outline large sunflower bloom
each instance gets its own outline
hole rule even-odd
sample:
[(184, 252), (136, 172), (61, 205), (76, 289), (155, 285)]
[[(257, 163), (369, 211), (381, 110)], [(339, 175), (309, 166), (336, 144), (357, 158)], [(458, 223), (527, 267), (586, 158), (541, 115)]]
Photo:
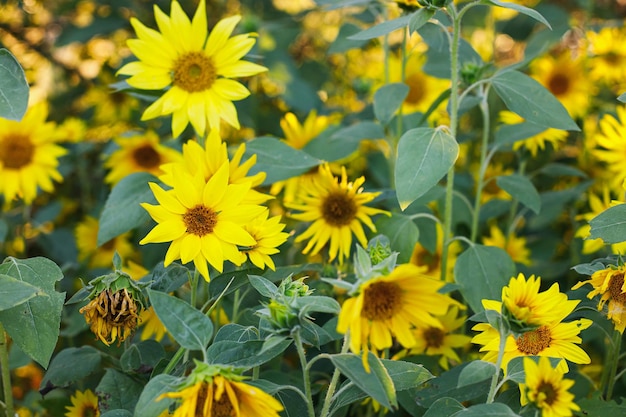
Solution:
[(621, 265), (619, 266), (614, 266), (594, 272), (589, 280), (579, 282), (572, 289), (576, 289), (587, 283), (591, 284), (594, 288), (588, 294), (588, 298), (592, 298), (597, 295), (601, 296), (597, 309), (602, 312), (606, 304), (607, 306), (607, 315), (609, 319), (613, 321), (616, 329), (622, 334), (626, 327), (626, 284), (624, 279), (626, 266)]
[(71, 397), (71, 406), (67, 406), (66, 409), (65, 417), (96, 417), (100, 416), (100, 412), (98, 408), (98, 398), (91, 390), (87, 389), (85, 392), (77, 391)]
[(179, 136), (190, 122), (198, 134), (204, 135), (208, 128), (219, 130), (221, 118), (236, 129), (240, 127), (233, 101), (244, 99), (250, 94), (247, 88), (231, 78), (251, 76), (267, 70), (263, 67), (240, 59), (255, 45), (254, 34), (231, 35), (241, 16), (232, 16), (219, 21), (208, 36), (205, 1), (201, 0), (191, 22), (177, 1), (172, 1), (170, 17), (155, 5), (154, 10), (156, 21), (160, 31), (148, 28), (135, 18), (130, 21), (139, 38), (128, 40), (129, 49), (140, 59), (124, 66), (119, 70), (120, 74), (129, 75), (128, 84), (139, 89), (152, 90), (166, 90), (164, 94), (145, 110), (142, 119), (147, 120), (166, 115), (172, 115), (172, 130), (174, 136)]
[(457, 303), (450, 297), (438, 292), (445, 283), (428, 277), (423, 274), (425, 269), (412, 264), (401, 264), (389, 274), (369, 279), (359, 286), (358, 295), (348, 299), (343, 303), (338, 321), (337, 331), (341, 333), (349, 332), (350, 348), (356, 355), (362, 352), (364, 364), (367, 369), (367, 355), (370, 350), (381, 351), (392, 346), (393, 336), (405, 349), (417, 345), (413, 328), (428, 326), (440, 329), (444, 327), (436, 316), (446, 314), (450, 306)]
[(0, 194), (4, 195), (6, 207), (16, 198), (22, 198), (25, 204), (31, 204), (36, 197), (38, 187), (47, 192), (52, 192), (54, 188), (53, 181), (62, 181), (63, 179), (57, 168), (59, 163), (58, 158), (66, 153), (65, 149), (54, 143), (57, 137), (55, 124), (51, 122), (46, 122), (48, 111), (47, 104), (42, 102), (30, 107), (20, 122), (16, 121), (0, 118), (0, 180)]
[(353, 182), (348, 183), (345, 167), (342, 167), (341, 179), (334, 177), (327, 163), (319, 167), (319, 175), (302, 185), (300, 204), (287, 204), (287, 207), (303, 212), (291, 215), (294, 219), (306, 222), (313, 222), (306, 231), (296, 238), (296, 243), (309, 239), (302, 253), (316, 255), (330, 241), (329, 262), (338, 257), (340, 264), (350, 255), (353, 234), (363, 247), (367, 246), (367, 241), (362, 224), (366, 225), (372, 231), (377, 230), (369, 217), (380, 213), (390, 215), (387, 211), (368, 207), (364, 205), (372, 200), (380, 193), (363, 192), (362, 188), (365, 178), (361, 177)]
[(250, 247), (256, 244), (255, 240), (242, 226), (264, 212), (265, 207), (242, 203), (250, 189), (250, 182), (239, 184), (229, 184), (229, 166), (226, 161), (207, 182), (201, 175), (191, 176), (188, 172), (174, 168), (173, 173), (173, 189), (166, 191), (153, 182), (149, 184), (159, 204), (155, 205), (145, 203), (141, 204), (158, 224), (141, 240), (139, 244), (171, 242), (164, 261), (166, 267), (178, 258), (184, 263), (192, 262), (205, 279), (209, 280), (208, 263), (221, 273), (226, 259), (240, 266), (247, 258), (239, 251), (237, 246)]
[(576, 411), (580, 410), (579, 406), (574, 403), (574, 395), (567, 390), (575, 384), (573, 380), (563, 378), (564, 374), (559, 368), (552, 368), (550, 361), (547, 357), (540, 357), (538, 364), (532, 358), (524, 358), (525, 384), (520, 384), (521, 400), (521, 404), (524, 406), (529, 403), (533, 403), (541, 412), (541, 417), (568, 417), (573, 415), (571, 411)]

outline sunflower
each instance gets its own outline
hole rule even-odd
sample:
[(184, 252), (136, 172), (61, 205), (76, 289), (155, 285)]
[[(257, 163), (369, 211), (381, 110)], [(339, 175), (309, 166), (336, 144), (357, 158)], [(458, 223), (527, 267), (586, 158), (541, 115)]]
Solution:
[(622, 334), (626, 326), (626, 286), (624, 276), (626, 268), (623, 264), (618, 266), (613, 266), (594, 272), (589, 280), (579, 282), (571, 289), (578, 289), (583, 285), (588, 283), (592, 285), (593, 289), (586, 295), (591, 299), (597, 295), (601, 296), (597, 309), (602, 312), (607, 304), (607, 315), (609, 319), (613, 321), (615, 328)]
[[(523, 148), (529, 151), (534, 158), (540, 150), (542, 151), (546, 149), (546, 144), (550, 143), (555, 150), (559, 148), (566, 140), (568, 135), (568, 131), (551, 128), (548, 128), (540, 133), (525, 139), (517, 141), (513, 144), (513, 149), (516, 150)], [(510, 111), (505, 110), (500, 112), (499, 115), (500, 121), (505, 124), (512, 125), (524, 122), (524, 119), (515, 113)]]
[(492, 225), (490, 228), (490, 236), (486, 236), (482, 238), (484, 246), (492, 246), (504, 249), (511, 257), (513, 261), (527, 266), (531, 265), (530, 251), (526, 246), (526, 239), (522, 237), (517, 237), (514, 233), (510, 233), (505, 238), (504, 234), (497, 225)]
[(81, 261), (88, 261), (89, 268), (101, 268), (110, 267), (114, 254), (117, 252), (122, 259), (132, 259), (135, 254), (135, 250), (129, 239), (131, 234), (130, 232), (125, 233), (118, 236), (99, 246), (97, 244), (97, 239), (99, 227), (99, 223), (97, 219), (87, 215), (75, 228), (76, 243), (78, 248), (78, 259)]
[(256, 245), (255, 239), (244, 229), (244, 225), (262, 214), (266, 207), (242, 203), (250, 189), (250, 181), (239, 184), (229, 184), (229, 165), (227, 160), (207, 182), (200, 173), (193, 176), (184, 170), (173, 166), (172, 175), (173, 181), (171, 190), (166, 191), (154, 182), (149, 184), (159, 204), (153, 205), (146, 203), (141, 204), (158, 224), (140, 241), (140, 244), (171, 242), (163, 263), (166, 267), (178, 258), (184, 263), (192, 261), (197, 269), (208, 282), (209, 278), (208, 263), (221, 273), (226, 259), (240, 266), (246, 259), (245, 255), (239, 251), (238, 246), (249, 247)]
[(533, 61), (530, 65), (530, 75), (551, 92), (563, 105), (574, 118), (585, 116), (590, 104), (590, 99), (594, 96), (595, 92), (591, 83), (585, 71), (583, 58), (573, 58), (571, 53), (567, 50), (558, 56), (545, 55)]
[[(588, 199), (590, 211), (577, 216), (576, 219), (586, 221), (576, 232), (575, 237), (583, 238), (583, 245), (582, 254), (589, 254), (597, 252), (606, 247), (602, 239), (589, 239), (591, 227), (588, 222), (609, 208), (617, 204), (623, 204), (611, 198), (611, 192), (607, 184), (603, 183), (600, 187), (600, 194), (592, 191), (588, 194)], [(610, 246), (612, 253), (626, 254), (626, 242), (619, 243), (615, 243)]]
[(605, 114), (601, 119), (599, 123), (599, 128), (600, 132), (596, 134), (595, 139), (599, 147), (591, 151), (598, 160), (606, 165), (606, 169), (612, 176), (611, 186), (619, 190), (626, 176), (626, 162), (622, 156), (626, 151), (626, 106), (622, 105), (616, 108), (616, 117), (610, 114)]
[(309, 239), (307, 245), (301, 253), (315, 255), (330, 241), (329, 262), (338, 257), (340, 264), (350, 255), (353, 233), (363, 248), (368, 244), (362, 224), (366, 225), (372, 232), (377, 230), (369, 217), (378, 214), (390, 214), (386, 211), (368, 207), (364, 204), (372, 201), (379, 193), (363, 192), (362, 186), (365, 181), (363, 176), (352, 182), (348, 183), (345, 167), (342, 167), (341, 179), (334, 177), (327, 163), (319, 167), (319, 175), (303, 184), (301, 190), (301, 204), (286, 204), (287, 207), (303, 212), (291, 215), (294, 219), (307, 222), (313, 222), (306, 231), (297, 237), (295, 241), (299, 242)]
[(591, 54), (589, 61), (590, 70), (589, 74), (592, 81), (600, 82), (609, 86), (623, 85), (622, 84), (626, 78), (626, 52), (622, 46), (626, 43), (626, 28), (622, 27), (606, 27), (597, 32), (591, 31), (586, 32), (586, 36), (590, 46)]
[(160, 144), (159, 139), (156, 133), (152, 131), (148, 131), (143, 134), (138, 134), (126, 137), (118, 137), (113, 140), (120, 148), (109, 155), (104, 164), (110, 171), (105, 178), (105, 182), (114, 185), (126, 176), (136, 172), (147, 172), (157, 176), (163, 173), (159, 167), (163, 164), (178, 161), (182, 161), (182, 157), (178, 151)]
[(281, 216), (274, 216), (268, 219), (269, 209), (266, 209), (262, 214), (250, 222), (244, 225), (244, 229), (255, 239), (256, 243), (254, 246), (243, 249), (242, 252), (246, 254), (250, 261), (257, 267), (262, 269), (266, 266), (275, 271), (275, 266), (273, 260), (269, 255), (279, 253), (277, 247), (286, 241), (289, 235), (282, 231), (286, 225), (280, 222)]
[(349, 332), (350, 348), (355, 354), (362, 353), (364, 365), (368, 370), (367, 359), (369, 350), (381, 351), (392, 346), (392, 336), (405, 348), (413, 348), (417, 342), (412, 328), (429, 327), (443, 329), (442, 323), (436, 316), (446, 315), (450, 306), (459, 304), (448, 296), (437, 292), (444, 286), (444, 282), (430, 278), (424, 275), (425, 268), (410, 264), (403, 264), (398, 266), (389, 274), (370, 279), (359, 285), (357, 295), (348, 299), (343, 303), (338, 321), (337, 331), (341, 333)]
[(463, 334), (453, 333), (458, 329), (462, 327), (466, 321), (466, 317), (463, 315), (459, 316), (459, 309), (457, 305), (452, 305), (446, 314), (434, 316), (440, 321), (442, 327), (430, 326), (421, 326), (414, 329), (413, 334), (416, 342), (414, 346), (395, 355), (393, 359), (399, 359), (405, 356), (425, 354), (431, 356), (440, 356), (438, 364), (445, 370), (449, 369), (450, 362), (459, 364), (461, 360), (454, 349), (467, 346), (471, 342), (471, 337)]
[(20, 122), (16, 121), (0, 118), (0, 179), (0, 193), (4, 195), (4, 206), (8, 208), (12, 201), (18, 198), (22, 198), (25, 204), (31, 204), (37, 195), (37, 187), (47, 192), (51, 192), (55, 189), (52, 180), (61, 182), (63, 179), (57, 168), (59, 164), (58, 158), (66, 154), (66, 150), (53, 142), (57, 139), (56, 126), (53, 122), (45, 122), (48, 115), (47, 103), (41, 102), (30, 107)]
[(100, 416), (100, 412), (98, 408), (98, 397), (90, 390), (88, 388), (85, 392), (77, 391), (71, 397), (71, 406), (67, 406), (66, 409), (65, 417), (96, 417)]
[(208, 128), (219, 130), (221, 119), (238, 129), (240, 125), (233, 101), (244, 99), (250, 94), (247, 88), (231, 78), (251, 76), (268, 70), (261, 66), (241, 59), (255, 44), (254, 34), (231, 35), (241, 16), (236, 15), (220, 20), (208, 36), (205, 0), (201, 0), (191, 22), (177, 1), (171, 2), (171, 16), (167, 16), (160, 8), (154, 7), (155, 18), (160, 31), (148, 28), (135, 18), (130, 21), (139, 38), (128, 40), (128, 47), (140, 60), (123, 65), (118, 73), (131, 76), (126, 80), (132, 87), (148, 90), (166, 90), (164, 94), (145, 110), (141, 119), (146, 120), (171, 114), (173, 136), (179, 136), (190, 122), (199, 135), (204, 135)]
[(172, 416), (179, 417), (212, 416), (216, 417), (233, 415), (251, 417), (278, 417), (283, 408), (279, 401), (258, 388), (240, 381), (244, 378), (233, 374), (227, 370), (202, 363), (196, 361), (196, 367), (181, 385), (178, 391), (164, 393), (156, 401), (166, 398), (176, 399), (179, 404)]
[(540, 410), (542, 417), (568, 417), (573, 415), (571, 411), (579, 411), (580, 409), (573, 401), (575, 396), (568, 391), (574, 384), (575, 381), (563, 378), (564, 374), (561, 370), (562, 366), (552, 367), (550, 360), (546, 357), (540, 357), (537, 364), (532, 358), (524, 358), (523, 362), (525, 375), (525, 384), (520, 384), (521, 400), (522, 407), (531, 403)]
[[(434, 278), (439, 278), (441, 275), (441, 256), (443, 249), (443, 231), (440, 224), (436, 223), (437, 240), (436, 245), (435, 252), (430, 251), (418, 242), (415, 245), (409, 262), (418, 266), (427, 266), (425, 274)], [(453, 240), (448, 246), (448, 259), (446, 275), (446, 280), (450, 282), (454, 280), (454, 265), (459, 253), (463, 250), (460, 241)]]

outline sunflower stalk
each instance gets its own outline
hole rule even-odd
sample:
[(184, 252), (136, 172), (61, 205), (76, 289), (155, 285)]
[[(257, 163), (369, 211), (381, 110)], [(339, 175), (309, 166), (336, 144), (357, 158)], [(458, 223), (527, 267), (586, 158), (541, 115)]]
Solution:
[[(331, 403), (339, 380), (340, 372), (338, 368), (335, 368), (325, 396), (324, 402), (320, 413), (320, 417), (327, 417), (329, 412)], [(343, 344), (341, 351), (342, 354), (347, 353), (349, 346), (349, 332), (344, 335), (344, 339)]]
[(622, 333), (615, 329), (613, 335), (611, 346), (611, 351), (607, 357), (607, 365), (606, 369), (608, 369), (607, 378), (603, 381), (607, 384), (602, 386), (602, 390), (606, 392), (605, 397), (605, 401), (610, 401), (612, 397), (615, 383), (617, 378), (616, 377), (620, 354), (621, 347)]
[(498, 383), (500, 375), (500, 371), (502, 364), (507, 339), (510, 333), (507, 327), (501, 326), (499, 330), (500, 336), (500, 340), (497, 359), (496, 361), (495, 368), (496, 369), (491, 381), (486, 403), (486, 404), (494, 403), (495, 396), (498, 390)]
[(0, 323), (0, 368), (2, 375), (2, 385), (3, 389), (4, 405), (7, 417), (14, 416), (15, 414), (12, 393), (12, 389), (9, 365), (8, 345), (9, 339), (1, 322)]
[(308, 417), (315, 417), (315, 412), (313, 403), (311, 385), (309, 371), (307, 365), (306, 353), (305, 353), (302, 340), (300, 335), (300, 331), (298, 327), (292, 334), (293, 339), (296, 346), (301, 365), (303, 376), (303, 383), (305, 391), (305, 395), (307, 399), (307, 405)]
[(476, 192), (472, 219), (471, 236), (470, 241), (475, 242), (477, 238), (478, 232), (479, 217), (481, 206), (481, 196), (483, 188), (485, 184), (484, 179), (484, 175), (489, 161), (487, 157), (487, 150), (490, 133), (490, 120), (489, 107), (487, 99), (487, 89), (483, 90), (480, 106), (483, 122), (483, 126), (482, 139), (480, 153), (480, 167), (476, 187)]

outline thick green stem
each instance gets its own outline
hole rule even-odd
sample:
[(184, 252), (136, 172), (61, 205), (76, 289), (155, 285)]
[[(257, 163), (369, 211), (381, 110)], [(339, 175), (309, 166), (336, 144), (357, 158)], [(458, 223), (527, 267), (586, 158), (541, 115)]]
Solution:
[(613, 338), (611, 346), (611, 351), (607, 357), (607, 366), (609, 369), (607, 381), (606, 392), (605, 397), (606, 401), (611, 400), (616, 379), (616, 375), (618, 366), (621, 347), (622, 334), (618, 330), (614, 330)]
[(480, 160), (479, 171), (477, 181), (471, 232), (471, 241), (475, 243), (478, 233), (478, 227), (481, 204), (482, 191), (484, 186), (484, 176), (488, 164), (487, 153), (488, 142), (490, 133), (490, 119), (488, 103), (486, 94), (484, 94), (481, 101), (480, 107), (483, 120), (483, 130), (480, 153)]
[(305, 395), (307, 399), (307, 409), (309, 417), (315, 417), (315, 412), (313, 404), (311, 385), (309, 372), (307, 364), (307, 360), (299, 330), (295, 330), (292, 334), (297, 350), (301, 365), (303, 376), (303, 383), (305, 391)]
[(11, 386), (8, 349), (8, 337), (1, 322), (0, 324), (0, 368), (2, 375), (2, 383), (6, 413), (7, 417), (13, 416), (15, 415)]
[(502, 362), (507, 339), (509, 335), (509, 330), (500, 329), (500, 340), (498, 354), (495, 366), (496, 369), (491, 381), (490, 388), (487, 398), (486, 404), (493, 403), (497, 392), (498, 383), (500, 374), (500, 369), (502, 365)]
[[(339, 380), (340, 372), (338, 368), (335, 368), (326, 394), (320, 415), (320, 417), (327, 417), (330, 410), (330, 406)], [(341, 351), (342, 354), (347, 352), (349, 347), (349, 333), (346, 333)]]

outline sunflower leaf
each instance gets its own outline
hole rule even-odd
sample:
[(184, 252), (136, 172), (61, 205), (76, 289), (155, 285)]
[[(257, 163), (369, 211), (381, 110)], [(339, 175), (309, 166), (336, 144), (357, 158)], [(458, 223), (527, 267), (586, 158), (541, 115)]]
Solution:
[(2, 311), (16, 306), (38, 295), (46, 295), (40, 289), (26, 282), (24, 282), (7, 275), (0, 274), (0, 311)]
[(498, 0), (486, 0), (485, 3), (489, 3), (493, 5), (514, 10), (518, 12), (526, 15), (544, 24), (550, 29), (552, 28), (549, 22), (540, 13), (533, 9), (518, 4), (500, 1)]
[(591, 219), (589, 223), (591, 227), (589, 239), (601, 238), (607, 244), (619, 243), (626, 240), (626, 204), (619, 204), (609, 208), (592, 219)]
[(512, 411), (507, 405), (500, 403), (492, 403), (488, 404), (478, 404), (457, 412), (449, 417), (514, 417), (519, 417), (519, 415)]
[(514, 198), (518, 200), (530, 209), (535, 213), (538, 214), (541, 208), (541, 197), (530, 180), (524, 176), (515, 174), (516, 175), (500, 176), (496, 177), (496, 184)]
[(393, 31), (407, 26), (411, 18), (411, 15), (406, 15), (391, 20), (385, 21), (381, 23), (352, 35), (347, 38), (353, 40), (366, 40), (373, 39), (378, 37), (383, 36)]
[(617, 100), (621, 102), (626, 103), (626, 92), (624, 93), (622, 93), (619, 97), (618, 95)]
[(373, 105), (375, 117), (384, 125), (387, 125), (392, 119), (395, 112), (399, 109), (409, 92), (409, 86), (403, 83), (389, 83), (381, 87), (375, 92)]
[(21, 66), (14, 56), (6, 48), (0, 48), (0, 117), (18, 121), (22, 119), (27, 109), (29, 97), (29, 87), (23, 70)]
[(454, 398), (447, 397), (443, 397), (434, 402), (424, 415), (423, 417), (448, 417), (455, 414), (460, 411), (465, 409), (463, 405)]
[(160, 398), (162, 394), (169, 392), (176, 392), (181, 382), (181, 378), (166, 374), (161, 374), (149, 380), (142, 392), (136, 404), (134, 415), (136, 417), (151, 417), (158, 416), (172, 404), (174, 400), (166, 397)]

